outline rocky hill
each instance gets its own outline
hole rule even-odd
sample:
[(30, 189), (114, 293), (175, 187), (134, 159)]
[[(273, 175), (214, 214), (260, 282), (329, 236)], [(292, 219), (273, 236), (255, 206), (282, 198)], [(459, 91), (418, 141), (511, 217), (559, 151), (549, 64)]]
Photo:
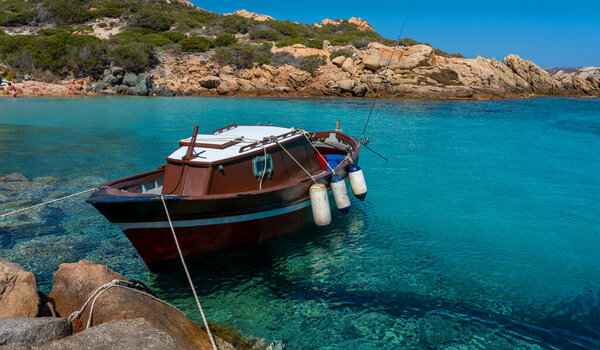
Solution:
[(0, 3), (0, 71), (3, 77), (17, 81), (26, 73), (36, 81), (16, 84), (23, 95), (79, 94), (190, 95), (214, 95), (349, 96), (439, 97), (446, 98), (493, 98), (507, 96), (557, 95), (600, 96), (600, 67), (589, 67), (570, 72), (560, 70), (552, 75), (534, 64), (515, 55), (509, 55), (502, 61), (480, 57), (468, 59), (459, 54), (449, 54), (406, 37), (395, 47), (395, 42), (379, 35), (366, 20), (354, 17), (347, 20), (324, 19), (321, 23), (309, 24), (277, 20), (271, 17), (242, 10), (222, 15), (203, 10), (184, 0), (33, 0), (27, 1), (5, 0)]

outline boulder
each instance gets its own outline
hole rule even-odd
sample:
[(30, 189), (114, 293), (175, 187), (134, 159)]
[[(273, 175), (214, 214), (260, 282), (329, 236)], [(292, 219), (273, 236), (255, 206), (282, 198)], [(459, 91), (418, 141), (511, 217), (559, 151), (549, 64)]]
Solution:
[(362, 84), (362, 83), (357, 85), (352, 89), (352, 93), (356, 96), (364, 96), (368, 90), (368, 88), (366, 84)]
[(119, 81), (116, 77), (111, 74), (107, 74), (109, 75), (104, 76), (103, 80), (102, 78), (102, 83), (109, 85), (114, 85), (118, 83)]
[(339, 67), (341, 67), (344, 62), (346, 58), (343, 56), (339, 56), (332, 59), (332, 63)]
[(149, 350), (153, 349), (160, 350), (174, 350), (181, 349), (170, 335), (156, 328), (150, 323), (145, 320), (140, 318), (135, 319), (119, 320), (92, 327), (68, 337), (57, 340), (35, 348), (37, 350), (64, 350), (77, 349), (94, 350), (117, 349), (140, 350)]
[(126, 85), (130, 87), (135, 87), (137, 83), (137, 75), (129, 72), (125, 74), (123, 78), (122, 84)]
[(0, 182), (27, 182), (31, 181), (30, 179), (23, 175), (19, 173), (11, 173), (13, 174), (3, 175), (5, 176), (0, 176)]
[(429, 66), (433, 65), (435, 61), (435, 57), (434, 50), (431, 46), (425, 45), (415, 45), (408, 48), (408, 50), (403, 50), (401, 59), (397, 66), (389, 68), (412, 69), (418, 67)]
[(148, 95), (149, 90), (148, 89), (148, 81), (144, 78), (140, 79), (139, 80), (140, 76), (138, 76), (138, 80), (135, 87), (132, 89), (134, 94), (143, 96)]
[(106, 84), (102, 83), (98, 83), (94, 86), (94, 90), (99, 93), (102, 91), (107, 90), (108, 88), (108, 86)]
[(341, 91), (346, 92), (350, 92), (355, 86), (356, 82), (353, 80), (348, 79), (346, 80), (342, 80), (338, 82), (338, 86)]
[(362, 62), (365, 67), (374, 71), (386, 66), (392, 69), (411, 69), (422, 66), (432, 66), (435, 60), (434, 49), (427, 45), (416, 45), (412, 46), (407, 49), (389, 47), (375, 42), (370, 42), (362, 58)]
[(504, 58), (503, 62), (516, 74), (522, 78), (530, 84), (533, 92), (543, 94), (564, 94), (566, 92), (559, 82), (553, 78), (550, 74), (536, 65), (531, 61), (523, 59), (516, 55), (512, 54)]
[(458, 73), (450, 68), (439, 66), (433, 66), (431, 67), (423, 67), (415, 68), (413, 71), (414, 74), (430, 78), (442, 84), (447, 85), (460, 85)]
[(207, 76), (209, 77), (204, 77), (199, 79), (198, 82), (202, 87), (209, 89), (215, 88), (219, 86), (221, 82), (221, 78), (214, 76)]
[(129, 93), (130, 87), (122, 84), (115, 87), (114, 90), (117, 93)]
[(30, 345), (41, 345), (71, 335), (72, 331), (70, 322), (65, 318), (40, 317), (38, 318), (16, 318), (0, 320), (0, 345), (4, 345), (12, 343), (20, 343)]
[(120, 67), (114, 66), (112, 67), (110, 67), (109, 72), (114, 76), (123, 75), (124, 73), (124, 69)]
[[(103, 293), (96, 301), (93, 317), (93, 326), (99, 325), (121, 319), (143, 318), (157, 328), (171, 335), (180, 349), (206, 348), (210, 347), (210, 342), (204, 329), (196, 325), (176, 309), (139, 293), (120, 288), (111, 288)], [(54, 283), (50, 296), (55, 302), (57, 312), (61, 315), (69, 315), (80, 308), (90, 295), (100, 286), (115, 279), (126, 280), (123, 276), (103, 265), (98, 265), (90, 261), (82, 260), (77, 263), (62, 263), (54, 276)], [(81, 316), (82, 323), (86, 325), (89, 315), (89, 306)]]
[(277, 92), (283, 93), (287, 93), (291, 92), (291, 89), (289, 87), (285, 86), (279, 86), (275, 87), (275, 89)]
[(0, 257), (0, 318), (31, 317), (37, 316), (40, 310), (42, 303), (37, 290), (37, 281), (33, 273), (27, 271), (17, 264), (9, 262)]
[(343, 70), (350, 73), (352, 72), (354, 64), (354, 62), (352, 58), (346, 58), (342, 64), (341, 66), (342, 70)]

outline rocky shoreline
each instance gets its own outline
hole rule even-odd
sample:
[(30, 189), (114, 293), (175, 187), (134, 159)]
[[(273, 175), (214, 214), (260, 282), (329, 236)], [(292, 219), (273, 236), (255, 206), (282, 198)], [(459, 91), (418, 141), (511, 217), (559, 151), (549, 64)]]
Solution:
[[(196, 325), (175, 308), (158, 300), (132, 290), (123, 288), (107, 288), (93, 305), (93, 314), (90, 322), (90, 305), (76, 318), (68, 317), (81, 308), (92, 293), (105, 284), (115, 280), (137, 283), (103, 265), (84, 260), (74, 263), (62, 263), (54, 276), (54, 285), (48, 296), (37, 290), (36, 276), (19, 265), (0, 258), (0, 350), (23, 350), (27, 349), (52, 350), (79, 348), (89, 349), (213, 349), (204, 327)], [(238, 348), (269, 349), (275, 348), (255, 339), (244, 340), (238, 333), (226, 340), (222, 338), (230, 336), (222, 327), (216, 325), (215, 339), (219, 349), (234, 349)], [(152, 292), (141, 288), (144, 293)], [(85, 327), (89, 321), (91, 327)]]
[[(149, 71), (137, 75), (118, 67), (107, 68), (102, 77), (96, 81), (91, 78), (67, 79), (57, 84), (30, 81), (15, 84), (20, 96), (83, 96), (106, 95), (167, 96), (268, 96), (291, 97), (360, 97), (493, 99), (509, 97), (562, 96), (591, 97), (600, 95), (600, 67), (584, 67), (575, 72), (558, 71), (552, 75), (532, 62), (511, 54), (501, 61), (482, 57), (472, 59), (437, 56), (431, 46), (423, 45), (394, 48), (373, 42), (364, 49), (358, 49), (352, 46), (340, 47), (325, 45), (323, 49), (308, 48), (299, 44), (282, 48), (272, 48), (276, 52), (286, 52), (291, 59), (317, 55), (326, 58), (325, 63), (312, 73), (287, 64), (277, 66), (264, 64), (248, 69), (236, 69), (229, 66), (221, 66), (211, 59), (212, 52), (184, 54), (159, 53), (157, 59), (158, 63)], [(336, 51), (346, 53), (331, 58)]]

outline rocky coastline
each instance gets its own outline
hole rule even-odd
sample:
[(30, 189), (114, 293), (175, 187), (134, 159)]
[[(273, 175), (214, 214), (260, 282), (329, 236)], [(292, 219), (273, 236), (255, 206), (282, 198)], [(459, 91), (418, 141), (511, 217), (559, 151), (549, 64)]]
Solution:
[[(92, 316), (90, 305), (76, 318), (68, 317), (81, 308), (92, 293), (105, 284), (115, 280), (137, 283), (103, 265), (84, 260), (74, 263), (62, 263), (54, 276), (54, 286), (48, 296), (37, 289), (37, 281), (35, 275), (16, 264), (0, 258), (0, 350), (53, 350), (78, 348), (89, 349), (213, 349), (203, 326), (196, 325), (175, 308), (158, 300), (132, 290), (123, 288), (107, 288), (95, 302)], [(211, 325), (219, 349), (238, 349), (242, 348), (263, 349), (273, 348), (255, 339), (244, 339), (238, 333), (233, 336), (223, 327)], [(143, 293), (153, 293), (142, 288)]]
[[(284, 52), (296, 58), (318, 55), (326, 58), (326, 62), (312, 73), (287, 64), (277, 66), (265, 64), (248, 69), (236, 69), (229, 66), (221, 66), (211, 58), (211, 52), (180, 54), (162, 52), (157, 55), (157, 64), (147, 72), (135, 74), (118, 67), (111, 67), (105, 70), (101, 78), (95, 81), (91, 78), (68, 78), (59, 83), (47, 83), (32, 81), (15, 83), (20, 96), (83, 96), (106, 95), (163, 96), (213, 96), (352, 97), (424, 98), (493, 99), (508, 97), (567, 96), (587, 97), (600, 96), (600, 67), (584, 67), (575, 72), (559, 70), (552, 75), (532, 62), (511, 54), (500, 61), (483, 57), (472, 59), (437, 56), (431, 46), (421, 45), (394, 48), (373, 41), (364, 49), (357, 49), (352, 46), (341, 47), (329, 46), (327, 42), (323, 49), (308, 48), (300, 44), (282, 48), (272, 48), (276, 52)], [(341, 51), (346, 53), (332, 58), (332, 53)], [(7, 88), (3, 96), (10, 96)]]

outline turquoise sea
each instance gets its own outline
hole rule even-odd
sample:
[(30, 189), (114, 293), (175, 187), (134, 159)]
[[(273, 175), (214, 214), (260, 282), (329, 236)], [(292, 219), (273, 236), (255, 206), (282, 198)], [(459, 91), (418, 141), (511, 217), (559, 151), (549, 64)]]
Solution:
[[(370, 191), (364, 203), (353, 199), (351, 212), (345, 216), (334, 212), (333, 223), (325, 228), (310, 227), (244, 250), (211, 255), (189, 262), (208, 320), (238, 328), (247, 334), (292, 349), (442, 348), (447, 349), (600, 348), (600, 99), (540, 98), (491, 101), (384, 100), (377, 103), (367, 134), (373, 139), (369, 146), (388, 157), (388, 163), (364, 149), (360, 160)], [(34, 180), (28, 184), (0, 183), (0, 213), (88, 188), (108, 180), (159, 167), (181, 138), (188, 137), (196, 123), (204, 133), (232, 123), (245, 124), (269, 123), (315, 130), (332, 129), (339, 118), (345, 132), (359, 136), (373, 100), (359, 99), (130, 98), (37, 98), (12, 100), (0, 98), (0, 175), (19, 172)], [(0, 255), (37, 274), (41, 290), (50, 292), (53, 274), (60, 263), (89, 259), (147, 283), (158, 295), (181, 308), (192, 320), (201, 321), (181, 269), (159, 274), (149, 272), (127, 239), (80, 197), (0, 221)]]

